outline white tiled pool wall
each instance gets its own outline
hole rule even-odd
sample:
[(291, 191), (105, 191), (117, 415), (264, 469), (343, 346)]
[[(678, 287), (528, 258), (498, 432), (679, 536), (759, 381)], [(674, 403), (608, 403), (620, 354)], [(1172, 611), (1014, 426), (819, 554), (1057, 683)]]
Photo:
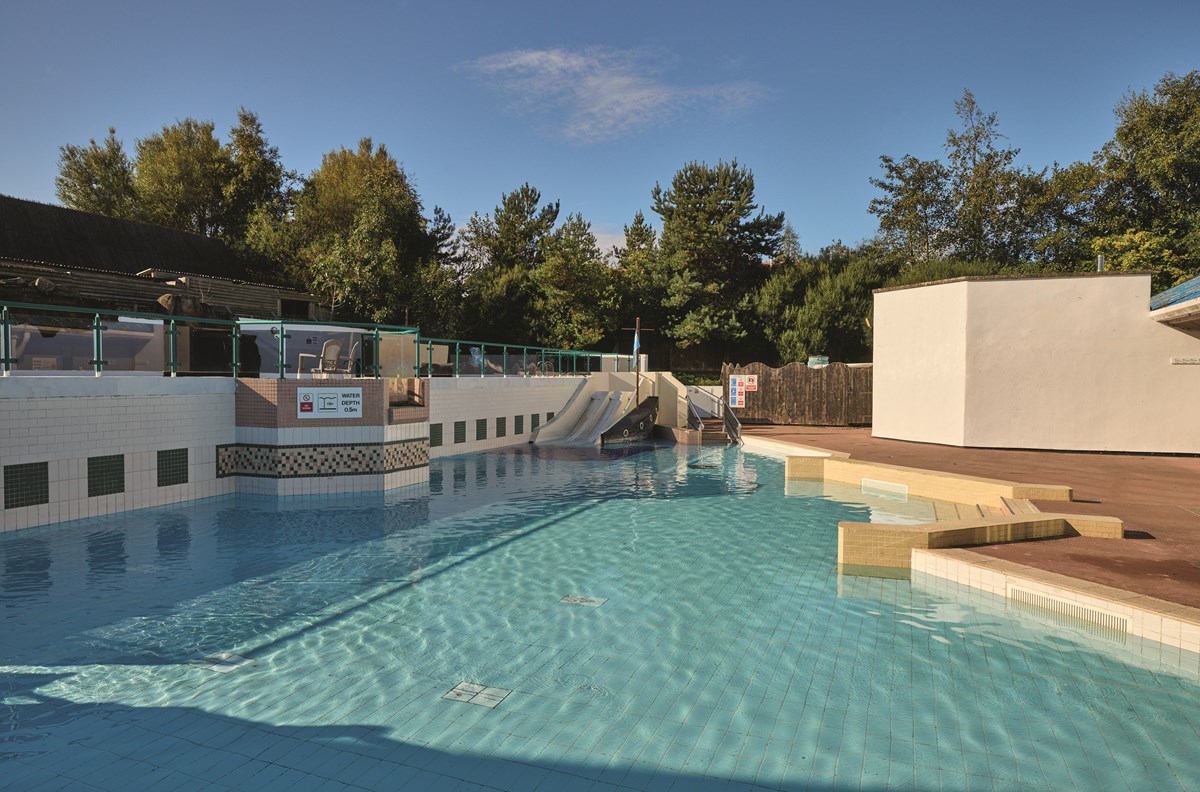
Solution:
[(1126, 620), (1129, 634), (1150, 641), (1155, 641), (1180, 652), (1178, 660), (1200, 672), (1200, 623), (1184, 615), (1187, 608), (1095, 584), (1087, 584), (1093, 592), (1084, 591), (1038, 578), (1052, 574), (1032, 569), (1025, 575), (995, 569), (954, 556), (956, 551), (912, 550), (912, 567), (915, 581), (919, 573), (969, 586), (1005, 599), (1011, 598), (1014, 589), (1083, 608), (1114, 615)]
[[(436, 447), (431, 443), (430, 454), (432, 458), (528, 443), (532, 429), (532, 415), (538, 415), (541, 426), (546, 423), (548, 414), (560, 412), (586, 378), (582, 376), (562, 376), (558, 377), (484, 377), (434, 378), (429, 381), (430, 429), (435, 434), (437, 425), (441, 424), (442, 444)], [(464, 422), (465, 438), (463, 442), (455, 443), (455, 422)], [(486, 439), (477, 439), (477, 423), (480, 419), (485, 421)], [(497, 437), (497, 418), (504, 418), (505, 436)], [(521, 416), (523, 425), (519, 434), (515, 432), (517, 416)]]
[[(208, 377), (173, 381), (164, 378), (21, 377), (0, 379), (0, 466), (45, 462), (48, 475), (48, 503), (0, 509), (0, 530), (5, 531), (232, 493), (236, 482), (216, 477), (215, 446), (234, 441), (234, 380)], [(124, 492), (88, 497), (88, 458), (123, 454)], [(187, 483), (158, 486), (158, 451), (187, 449)], [(4, 504), (4, 477), (0, 475), (0, 504)]]

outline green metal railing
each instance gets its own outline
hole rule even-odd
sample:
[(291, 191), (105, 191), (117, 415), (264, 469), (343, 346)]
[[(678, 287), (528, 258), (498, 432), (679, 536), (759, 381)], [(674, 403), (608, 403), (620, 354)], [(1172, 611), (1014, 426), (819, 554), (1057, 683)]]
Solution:
[[(107, 370), (119, 370), (105, 356), (106, 331), (119, 348), (122, 334), (130, 335), (131, 326), (121, 328), (122, 320), (133, 320), (149, 334), (139, 341), (157, 341), (158, 328), (161, 324), (162, 361), (157, 350), (146, 356), (144, 371), (176, 376), (182, 373), (241, 376), (254, 370), (243, 354), (242, 345), (248, 337), (258, 346), (253, 330), (270, 327), (271, 362), (261, 358), (257, 373), (279, 376), (300, 375), (301, 355), (320, 359), (311, 353), (297, 353), (289, 343), (294, 333), (311, 327), (315, 334), (358, 333), (357, 353), (347, 358), (347, 373), (376, 378), (384, 375), (383, 349), (397, 338), (413, 345), (413, 350), (400, 349), (400, 366), (388, 370), (388, 376), (517, 376), (582, 375), (604, 370), (632, 371), (636, 365), (633, 356), (522, 345), (421, 337), (417, 328), (373, 323), (301, 320), (236, 320), (171, 316), (154, 313), (8, 302), (0, 304), (0, 374), (7, 375), (19, 368), (20, 361), (14, 349), (13, 330), (23, 327), (38, 331), (43, 338), (54, 338), (60, 331), (73, 339), (90, 332), (90, 357), (85, 364), (97, 377)], [(191, 366), (191, 350), (198, 344), (192, 335), (183, 343), (184, 329), (227, 332), (229, 347), (219, 368), (198, 371)], [(70, 315), (76, 321), (55, 326), (37, 315)], [(43, 354), (57, 363), (61, 350), (52, 348)], [(445, 363), (435, 363), (435, 351), (444, 354)], [(77, 357), (73, 363), (82, 367), (85, 362)], [(57, 338), (58, 348), (69, 342)], [(296, 366), (288, 359), (295, 353)]]
[[(604, 359), (613, 360), (613, 370), (633, 370), (634, 364), (632, 356), (581, 350), (569, 350), (514, 344), (492, 343), (459, 339), (441, 339), (421, 336), (418, 341), (416, 371), (419, 376), (517, 376), (584, 375), (604, 370)], [(446, 363), (435, 363), (435, 350), (445, 351)]]

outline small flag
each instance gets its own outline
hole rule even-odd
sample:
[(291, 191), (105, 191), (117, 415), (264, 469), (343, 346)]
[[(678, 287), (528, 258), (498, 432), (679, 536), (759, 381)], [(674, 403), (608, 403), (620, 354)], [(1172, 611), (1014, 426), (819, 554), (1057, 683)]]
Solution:
[(633, 356), (636, 358), (639, 353), (640, 347), (640, 339), (638, 331), (635, 330), (635, 334), (633, 344)]

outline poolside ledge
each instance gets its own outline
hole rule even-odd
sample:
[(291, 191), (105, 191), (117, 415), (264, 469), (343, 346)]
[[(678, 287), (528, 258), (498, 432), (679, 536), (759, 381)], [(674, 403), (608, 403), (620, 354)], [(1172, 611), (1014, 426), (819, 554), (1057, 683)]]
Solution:
[(1070, 487), (1055, 485), (1020, 483), (841, 458), (810, 456), (788, 456), (786, 462), (786, 479), (834, 481), (857, 486), (900, 488), (907, 494), (932, 499), (1007, 509), (1005, 500), (1033, 499), (1059, 501), (1071, 501), (1072, 491)]
[(865, 567), (911, 568), (913, 550), (953, 548), (1074, 536), (1121, 539), (1123, 535), (1123, 521), (1112, 517), (1046, 513), (1037, 513), (965, 520), (944, 521), (914, 525), (894, 525), (843, 521), (838, 524), (838, 566)]
[(838, 527), (838, 568), (849, 574), (878, 574), (881, 569), (910, 570), (913, 551), (974, 546), (1076, 536), (1123, 539), (1123, 522), (1115, 517), (1037, 512), (1028, 499), (1071, 501), (1071, 488), (1063, 486), (1012, 482), (840, 458), (790, 455), (785, 462), (787, 480), (820, 480), (968, 505), (972, 508), (958, 511), (959, 518), (914, 525), (898, 525), (842, 521)]

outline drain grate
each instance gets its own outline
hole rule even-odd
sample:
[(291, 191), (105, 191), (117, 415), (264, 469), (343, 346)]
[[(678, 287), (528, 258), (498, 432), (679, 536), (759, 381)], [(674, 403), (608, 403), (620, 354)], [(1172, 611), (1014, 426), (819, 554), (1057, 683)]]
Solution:
[(1020, 606), (1026, 606), (1048, 612), (1075, 622), (1083, 622), (1094, 627), (1093, 631), (1115, 639), (1124, 639), (1129, 631), (1129, 619), (1124, 616), (1049, 595), (1031, 591), (1010, 585), (1007, 590), (1007, 598)]
[(608, 598), (601, 598), (589, 597), (578, 595), (566, 595), (559, 601), (563, 603), (591, 607), (599, 607), (608, 601)]
[(512, 691), (508, 689), (487, 686), (469, 682), (461, 682), (440, 698), (447, 700), (459, 701), (486, 707), (490, 709), (494, 708), (508, 696)]
[(253, 659), (230, 653), (219, 653), (202, 658), (189, 661), (189, 665), (206, 670), (223, 674), (231, 672), (247, 665), (255, 663)]

